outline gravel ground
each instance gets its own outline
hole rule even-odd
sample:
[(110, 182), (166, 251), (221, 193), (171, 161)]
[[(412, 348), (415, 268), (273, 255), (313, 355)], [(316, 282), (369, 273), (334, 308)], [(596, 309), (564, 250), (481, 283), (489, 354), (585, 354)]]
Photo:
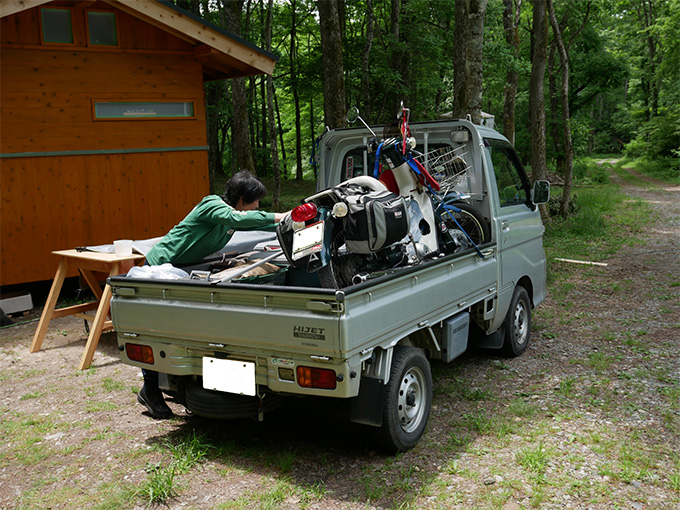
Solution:
[(639, 242), (606, 260), (607, 267), (558, 264), (559, 278), (551, 284), (549, 298), (535, 311), (532, 344), (523, 356), (509, 360), (490, 352), (471, 351), (450, 364), (433, 363), (434, 403), (428, 431), (417, 448), (393, 458), (375, 450), (365, 429), (347, 422), (342, 404), (297, 399), (261, 423), (250, 421), (214, 422), (187, 415), (182, 406), (170, 403), (178, 417), (168, 421), (153, 421), (135, 401), (141, 378), (138, 370), (120, 363), (114, 336), (103, 335), (91, 369), (81, 372), (76, 369), (87, 337), (81, 320), (67, 317), (52, 322), (42, 352), (28, 354), (37, 321), (0, 330), (0, 429), (6, 438), (0, 445), (0, 508), (145, 508), (154, 474), (170, 472), (181, 446), (195, 439), (204, 455), (194, 464), (176, 470), (170, 484), (174, 494), (163, 506), (170, 508), (277, 508), (288, 509), (468, 508), (680, 509), (680, 190), (641, 177), (636, 184), (620, 181), (633, 206), (638, 198), (649, 203), (657, 218), (644, 232), (634, 234)]

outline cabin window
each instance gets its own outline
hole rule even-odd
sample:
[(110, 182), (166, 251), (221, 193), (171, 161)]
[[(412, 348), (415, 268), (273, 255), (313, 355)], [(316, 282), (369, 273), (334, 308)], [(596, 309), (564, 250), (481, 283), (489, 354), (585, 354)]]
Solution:
[(90, 46), (118, 46), (118, 41), (116, 15), (114, 12), (96, 11), (87, 11), (87, 18), (88, 38)]
[(96, 100), (94, 103), (94, 116), (95, 120), (100, 120), (123, 119), (129, 120), (134, 119), (151, 119), (194, 118), (194, 101), (102, 101)]
[(67, 8), (41, 8), (42, 39), (43, 43), (49, 43), (72, 44), (74, 43), (72, 23), (72, 11)]

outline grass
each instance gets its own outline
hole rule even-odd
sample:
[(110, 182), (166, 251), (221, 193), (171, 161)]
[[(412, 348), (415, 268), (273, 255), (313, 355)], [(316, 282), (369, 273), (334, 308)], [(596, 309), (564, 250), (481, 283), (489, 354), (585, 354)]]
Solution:
[[(209, 507), (219, 509), (257, 508), (261, 509), (312, 508), (342, 505), (363, 508), (501, 508), (509, 502), (529, 509), (565, 503), (567, 494), (573, 507), (631, 508), (633, 503), (652, 508), (660, 503), (652, 497), (660, 493), (669, 509), (680, 505), (680, 454), (673, 446), (680, 437), (680, 382), (671, 362), (677, 347), (672, 341), (654, 343), (654, 328), (641, 313), (622, 317), (612, 326), (599, 323), (596, 315), (579, 307), (582, 293), (604, 294), (624, 300), (635, 289), (632, 279), (608, 280), (606, 269), (582, 267), (575, 268), (550, 262), (552, 277), (549, 288), (550, 306), (538, 308), (535, 318), (537, 340), (522, 358), (500, 360), (473, 353), (451, 364), (434, 363), (435, 390), (433, 415), (427, 435), (415, 449), (399, 456), (385, 456), (356, 436), (342, 449), (284, 433), (251, 432), (250, 426), (226, 423), (218, 433), (212, 426), (187, 427), (180, 421), (153, 425), (137, 437), (120, 437), (112, 424), (100, 425), (98, 413), (118, 415), (119, 395), (130, 398), (130, 383), (121, 384), (116, 375), (103, 376), (105, 368), (69, 374), (83, 413), (80, 423), (68, 423), (57, 412), (49, 416), (4, 412), (0, 427), (4, 442), (0, 464), (17, 468), (33, 480), (20, 497), (16, 508), (76, 507), (101, 509), (174, 506), (201, 507), (202, 490), (214, 495)], [(630, 243), (640, 243), (647, 224), (655, 219), (647, 205), (622, 194), (614, 185), (596, 183), (587, 188), (577, 188), (577, 213), (566, 220), (556, 219), (548, 225), (547, 252), (550, 261), (556, 256), (605, 260)], [(673, 274), (650, 285), (648, 291), (673, 312), (680, 278)], [(27, 371), (15, 400), (34, 407), (51, 395), (31, 382), (40, 371)], [(88, 449), (95, 442), (113, 453), (111, 462), (92, 464)], [(291, 204), (312, 192), (287, 181), (282, 186)], [(97, 483), (78, 481), (81, 471), (95, 468), (102, 475)], [(567, 342), (584, 342), (583, 350), (564, 353), (561, 347)], [(329, 434), (346, 434), (345, 425), (329, 426)], [(232, 491), (227, 498), (217, 491), (227, 484)], [(63, 445), (49, 438), (63, 432)], [(527, 365), (536, 365), (529, 376), (521, 370)], [(12, 384), (22, 376), (13, 375), (4, 381)], [(243, 480), (243, 487), (230, 484), (233, 479)], [(69, 435), (78, 439), (67, 445)]]
[(680, 185), (680, 160), (677, 158), (660, 158), (652, 160), (648, 158), (643, 158), (633, 159), (625, 158), (616, 166), (624, 166), (633, 168), (636, 171), (646, 176), (673, 184)]

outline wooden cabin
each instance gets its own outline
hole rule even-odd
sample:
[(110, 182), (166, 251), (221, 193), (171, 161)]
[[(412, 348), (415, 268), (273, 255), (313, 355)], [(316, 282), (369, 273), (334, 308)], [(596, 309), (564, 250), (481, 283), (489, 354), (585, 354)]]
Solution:
[(209, 190), (207, 140), (203, 82), (273, 72), (275, 57), (171, 4), (154, 0), (86, 1), (0, 0), (0, 286), (52, 279), (58, 261), (50, 251), (109, 243), (116, 239), (146, 239), (163, 235), (186, 215)]

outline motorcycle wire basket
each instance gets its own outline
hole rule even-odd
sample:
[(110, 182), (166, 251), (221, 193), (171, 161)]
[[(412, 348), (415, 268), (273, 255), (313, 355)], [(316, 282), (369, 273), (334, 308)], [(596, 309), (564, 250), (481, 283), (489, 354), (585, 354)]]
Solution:
[(451, 146), (436, 149), (415, 157), (429, 172), (432, 176), (440, 185), (442, 189), (454, 187), (466, 178), (471, 167), (466, 160), (468, 153), (465, 146), (449, 147)]

